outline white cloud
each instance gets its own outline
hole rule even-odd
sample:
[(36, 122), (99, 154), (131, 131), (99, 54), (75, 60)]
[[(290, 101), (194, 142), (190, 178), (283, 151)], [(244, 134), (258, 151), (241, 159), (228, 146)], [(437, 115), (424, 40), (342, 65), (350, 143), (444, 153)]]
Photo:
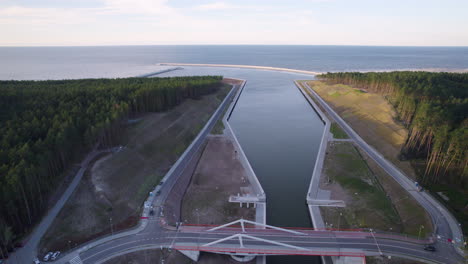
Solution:
[(224, 2), (212, 2), (214, 3), (205, 4), (197, 6), (196, 9), (201, 10), (221, 10), (234, 9), (238, 9), (242, 7), (234, 5)]
[(171, 15), (170, 14), (175, 14), (175, 10), (168, 5), (167, 0), (103, 0), (106, 10), (114, 11), (119, 13), (146, 14)]

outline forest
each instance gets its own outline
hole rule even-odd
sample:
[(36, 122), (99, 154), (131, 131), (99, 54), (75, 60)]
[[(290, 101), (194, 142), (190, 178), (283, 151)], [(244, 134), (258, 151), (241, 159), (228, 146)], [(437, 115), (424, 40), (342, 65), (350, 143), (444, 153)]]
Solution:
[(0, 253), (5, 254), (15, 241), (20, 239), (36, 225), (47, 208), (49, 198), (63, 178), (66, 170), (75, 162), (79, 162), (81, 158), (95, 146), (110, 146), (118, 141), (122, 134), (127, 120), (129, 116), (150, 112), (165, 111), (179, 104), (186, 98), (196, 98), (216, 91), (220, 88), (221, 76), (199, 76), (195, 77), (102, 79), (63, 80), (51, 81), (0, 81), (0, 241)]
[(461, 186), (466, 189), (468, 185), (468, 89), (468, 73), (438, 73), (401, 71), (403, 72), (357, 73), (359, 72), (328, 73), (320, 75), (319, 78), (333, 84), (342, 83), (384, 95), (395, 108), (399, 119), (409, 130), (409, 135), (400, 155), (401, 159), (426, 159), (422, 181), (427, 184), (446, 183)]

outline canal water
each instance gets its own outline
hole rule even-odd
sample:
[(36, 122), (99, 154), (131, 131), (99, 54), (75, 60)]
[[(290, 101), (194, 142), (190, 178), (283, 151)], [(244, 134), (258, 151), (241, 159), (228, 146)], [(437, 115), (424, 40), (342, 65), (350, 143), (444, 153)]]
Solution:
[[(311, 221), (306, 203), (306, 196), (317, 154), (324, 125), (314, 111), (294, 84), (293, 80), (306, 79), (312, 79), (312, 76), (282, 72), (242, 69), (203, 67), (184, 67), (184, 70), (168, 73), (161, 76), (190, 75), (202, 75), (213, 74), (242, 79), (246, 79), (247, 83), (231, 116), (230, 123), (256, 174), (266, 194), (267, 200), (267, 224), (285, 227), (311, 227)], [(320, 263), (319, 257), (286, 256), (284, 257), (267, 257), (267, 263)]]

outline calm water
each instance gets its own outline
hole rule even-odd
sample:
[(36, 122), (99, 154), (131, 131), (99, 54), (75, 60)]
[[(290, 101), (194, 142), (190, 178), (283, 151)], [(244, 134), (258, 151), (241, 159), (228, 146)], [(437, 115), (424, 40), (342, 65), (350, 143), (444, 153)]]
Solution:
[(395, 69), (440, 69), (453, 70), (468, 69), (468, 47), (376, 47), (354, 46), (123, 46), (117, 47), (0, 47), (0, 79), (50, 79), (104, 77), (120, 77), (133, 76), (154, 71), (156, 63), (172, 62), (236, 64), (257, 65), (320, 71), (390, 70)]
[[(72, 47), (0, 48), (0, 79), (60, 79), (135, 76), (164, 68), (156, 64), (167, 62), (238, 64), (269, 66), (318, 71), (335, 71), (421, 69), (468, 70), (468, 47), (458, 48), (369, 47), (337, 46), (135, 46), (133, 47)], [(311, 224), (305, 201), (306, 195), (318, 148), (323, 125), (291, 81), (298, 79), (310, 79), (314, 76), (269, 71), (223, 68), (197, 67), (184, 67), (184, 70), (168, 73), (160, 76), (216, 74), (248, 80), (247, 84), (230, 121), (267, 195), (267, 222), (272, 225), (283, 226), (307, 227)], [(268, 259), (268, 263), (319, 263), (319, 258), (287, 257), (277, 257)]]
[[(269, 71), (202, 67), (185, 67), (184, 71), (174, 71), (163, 76), (220, 74), (225, 76), (246, 79), (247, 83), (231, 117), (230, 122), (243, 148), (267, 195), (267, 223), (275, 226), (294, 227), (311, 227), (311, 222), (305, 200), (312, 173), (323, 128), (323, 124), (293, 83), (293, 80), (310, 78), (314, 76)], [(268, 257), (268, 263), (319, 263), (319, 259), (315, 257), (289, 257)]]

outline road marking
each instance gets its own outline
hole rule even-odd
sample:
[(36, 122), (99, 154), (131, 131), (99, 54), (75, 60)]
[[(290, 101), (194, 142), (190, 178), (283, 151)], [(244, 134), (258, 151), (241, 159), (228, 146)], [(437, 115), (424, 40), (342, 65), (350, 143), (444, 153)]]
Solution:
[(69, 262), (71, 264), (82, 264), (83, 262), (81, 260), (79, 255), (75, 256), (77, 257), (72, 258)]

